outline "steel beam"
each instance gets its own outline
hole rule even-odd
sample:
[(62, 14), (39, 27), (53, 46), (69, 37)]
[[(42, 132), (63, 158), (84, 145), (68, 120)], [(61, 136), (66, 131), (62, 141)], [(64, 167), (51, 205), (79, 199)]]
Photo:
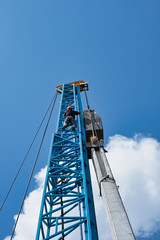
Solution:
[[(54, 135), (52, 140), (45, 183), (44, 188), (39, 219), (37, 231), (36, 240), (47, 240), (51, 239), (62, 240), (71, 240), (73, 232), (78, 230), (77, 240), (98, 240), (98, 238), (94, 208), (90, 177), (88, 165), (88, 161), (85, 138), (85, 133), (84, 129), (80, 93), (80, 89), (74, 85), (65, 84), (62, 89), (62, 91), (58, 121), (56, 133)], [(72, 131), (69, 126), (64, 132), (62, 129), (64, 118), (63, 114), (66, 110), (68, 105), (72, 106), (74, 110), (81, 111), (81, 115), (76, 120), (76, 124), (77, 126), (76, 131)]]
[(91, 154), (99, 186), (100, 190), (100, 195), (102, 196), (108, 220), (110, 227), (113, 240), (135, 240), (135, 237), (128, 217), (124, 207), (123, 203), (116, 185), (116, 183), (111, 170), (103, 147), (101, 147), (97, 149), (92, 148), (91, 150)]

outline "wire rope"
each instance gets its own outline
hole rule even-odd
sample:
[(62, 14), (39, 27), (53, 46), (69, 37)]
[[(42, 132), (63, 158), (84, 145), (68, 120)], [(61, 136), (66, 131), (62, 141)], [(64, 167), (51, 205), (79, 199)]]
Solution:
[(39, 126), (33, 139), (30, 145), (24, 158), (19, 168), (15, 177), (12, 182), (10, 187), (6, 195), (2, 204), (0, 208), (0, 212), (1, 211), (11, 191), (18, 176), (27, 157), (32, 147), (33, 143), (34, 143), (37, 136), (39, 132), (46, 117), (53, 102), (56, 96), (56, 94), (55, 94), (51, 101), (47, 110)]
[(93, 121), (93, 120), (90, 107), (89, 104), (89, 103), (86, 91), (85, 90), (85, 95), (88, 109), (90, 114), (91, 121), (92, 133), (93, 137), (95, 137), (94, 129), (95, 130), (94, 128)]
[(26, 189), (24, 194), (20, 208), (16, 219), (14, 227), (12, 233), (10, 240), (12, 240), (12, 239), (14, 235), (15, 231), (19, 218), (24, 202), (27, 194), (30, 183), (33, 175), (36, 164), (40, 153), (41, 149), (44, 139), (46, 133), (51, 117), (55, 104), (57, 96), (57, 95), (56, 93), (55, 97), (51, 110), (46, 126), (44, 131), (40, 145), (38, 151), (33, 167), (30, 175)]
[(86, 99), (87, 107), (90, 114), (91, 123), (92, 133), (92, 137), (90, 138), (91, 142), (93, 138), (93, 141), (97, 141), (99, 149), (100, 149), (100, 141), (103, 141), (104, 144), (104, 140), (102, 139), (98, 140), (98, 134), (96, 129), (94, 125), (95, 122), (99, 129), (100, 129), (99, 125), (98, 125), (96, 120), (92, 114), (91, 111), (87, 95), (86, 91), (85, 90), (85, 95)]

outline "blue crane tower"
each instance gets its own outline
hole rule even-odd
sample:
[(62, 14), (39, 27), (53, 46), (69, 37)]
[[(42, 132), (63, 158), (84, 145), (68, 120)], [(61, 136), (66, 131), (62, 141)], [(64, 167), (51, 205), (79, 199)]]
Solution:
[[(84, 83), (85, 84), (66, 84), (57, 88), (58, 93), (62, 93), (57, 130), (52, 139), (50, 154), (47, 171), (43, 195), (39, 221), (36, 239), (66, 239), (66, 236), (70, 235), (75, 229), (79, 228), (81, 237), (81, 239), (92, 239), (97, 240), (98, 238), (95, 215), (92, 192), (89, 169), (84, 128), (80, 92), (81, 91), (87, 90), (88, 85)], [(76, 131), (69, 130), (62, 131), (64, 117), (63, 115), (69, 105), (75, 110), (79, 110), (81, 113), (79, 119), (76, 119)], [(67, 238), (71, 240), (71, 237)]]
[[(61, 98), (58, 122), (56, 132), (53, 136), (51, 143), (50, 153), (47, 170), (41, 206), (38, 225), (37, 229), (36, 240), (47, 240), (51, 239), (62, 240), (99, 240), (98, 236), (95, 213), (90, 175), (88, 158), (92, 158), (98, 183), (100, 188), (100, 194), (103, 199), (111, 230), (113, 240), (135, 240), (133, 232), (126, 212), (121, 199), (112, 173), (108, 162), (106, 158), (105, 151), (103, 145), (103, 130), (101, 120), (95, 111), (89, 109), (83, 112), (82, 107), (80, 92), (88, 90), (88, 84), (84, 81), (78, 81), (76, 82), (62, 85), (57, 87), (57, 93), (61, 94)], [(64, 119), (63, 115), (68, 106), (72, 106), (73, 110), (82, 112), (76, 119), (76, 130), (74, 131), (69, 127), (62, 131)]]

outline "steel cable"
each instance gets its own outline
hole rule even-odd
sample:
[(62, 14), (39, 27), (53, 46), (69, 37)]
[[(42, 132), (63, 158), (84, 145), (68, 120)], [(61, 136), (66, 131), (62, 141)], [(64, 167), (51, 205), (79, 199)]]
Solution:
[(37, 136), (46, 117), (53, 102), (56, 96), (56, 94), (55, 94), (51, 101), (51, 103), (50, 103), (48, 108), (39, 126), (33, 139), (24, 158), (20, 166), (14, 179), (12, 182), (12, 183), (8, 191), (0, 208), (0, 212), (1, 211), (9, 195), (11, 190), (12, 190), (14, 184), (19, 174), (26, 159), (32, 147), (33, 143), (34, 143)]
[(99, 149), (100, 149), (100, 141), (104, 141), (103, 142), (105, 141), (101, 139), (102, 140), (98, 140), (98, 136), (96, 128), (94, 127), (94, 123), (96, 123), (99, 129), (100, 129), (99, 125), (98, 125), (96, 120), (92, 114), (91, 111), (87, 95), (86, 91), (85, 90), (85, 95), (86, 99), (87, 107), (90, 114), (91, 122), (92, 133), (92, 137), (91, 138), (96, 141), (97, 141)]
[(86, 91), (85, 90), (85, 95), (88, 109), (90, 114), (91, 121), (92, 133), (93, 137), (95, 137), (94, 129), (95, 130), (94, 128), (93, 121), (93, 120), (90, 107), (89, 104), (89, 103)]
[(50, 121), (51, 117), (53, 111), (57, 96), (57, 94), (56, 94), (51, 110), (46, 126), (44, 131), (40, 145), (38, 151), (34, 164), (32, 169), (28, 183), (26, 188), (25, 193), (23, 197), (23, 199), (18, 213), (15, 223), (12, 233), (10, 240), (12, 240), (18, 221), (23, 205), (26, 197), (29, 186), (32, 178), (35, 167), (39, 156), (39, 154), (41, 150), (42, 145), (44, 140), (45, 135)]

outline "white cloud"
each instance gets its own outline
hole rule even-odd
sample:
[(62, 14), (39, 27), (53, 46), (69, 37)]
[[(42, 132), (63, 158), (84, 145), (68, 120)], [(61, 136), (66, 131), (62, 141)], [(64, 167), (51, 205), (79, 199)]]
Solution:
[[(160, 143), (154, 139), (137, 135), (133, 138), (128, 138), (120, 135), (111, 136), (106, 150), (109, 150), (107, 157), (111, 166), (113, 174), (116, 180), (116, 183), (121, 187), (119, 189), (132, 225), (136, 235), (143, 236), (148, 236), (157, 231), (157, 227), (160, 220), (160, 184), (159, 186), (160, 178)], [(33, 191), (29, 195), (25, 202), (23, 210), (18, 223), (14, 240), (28, 240), (35, 239), (35, 235), (36, 231), (41, 199), (44, 179), (46, 170), (46, 168), (40, 171), (35, 177), (38, 187)], [(109, 240), (111, 239), (106, 221), (106, 215), (104, 209), (102, 200), (99, 196), (99, 191), (93, 171), (93, 167), (91, 163), (92, 178), (94, 189), (93, 188), (96, 204), (96, 208), (100, 240)], [(7, 236), (5, 240), (9, 239)]]
[[(30, 240), (35, 239), (36, 230), (38, 222), (39, 213), (42, 196), (43, 186), (46, 170), (46, 168), (44, 168), (36, 175), (35, 176), (35, 180), (38, 186), (37, 187), (34, 191), (32, 191), (26, 199), (24, 203), (23, 212), (20, 216), (16, 229), (15, 234), (14, 240)], [(9, 240), (10, 238), (9, 236), (5, 238), (5, 240)], [(14, 216), (15, 219), (18, 216)]]
[(113, 136), (115, 137), (110, 137), (109, 145), (108, 143), (107, 148), (110, 151), (107, 155), (113, 172), (117, 183), (120, 187), (119, 190), (121, 194), (135, 233), (137, 235), (144, 236), (148, 236), (157, 231), (158, 225), (160, 222), (160, 184), (159, 186), (160, 178), (160, 143), (155, 140), (156, 139), (141, 136), (136, 134), (134, 138), (128, 138), (118, 135)]

